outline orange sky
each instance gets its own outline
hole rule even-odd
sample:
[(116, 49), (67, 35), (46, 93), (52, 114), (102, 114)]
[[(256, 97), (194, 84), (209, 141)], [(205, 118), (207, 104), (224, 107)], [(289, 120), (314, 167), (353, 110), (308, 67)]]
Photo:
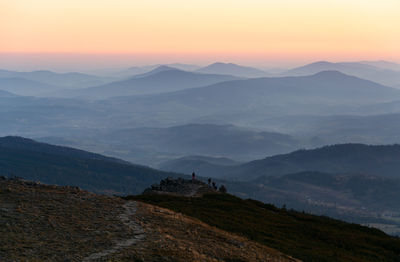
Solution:
[(177, 54), (190, 60), (207, 62), (215, 59), (242, 60), (248, 63), (269, 59), (276, 60), (332, 60), (383, 59), (400, 61), (400, 0), (394, 0), (241, 0), (74, 0), (0, 0), (0, 53), (96, 53), (121, 54), (125, 53), (173, 58)]

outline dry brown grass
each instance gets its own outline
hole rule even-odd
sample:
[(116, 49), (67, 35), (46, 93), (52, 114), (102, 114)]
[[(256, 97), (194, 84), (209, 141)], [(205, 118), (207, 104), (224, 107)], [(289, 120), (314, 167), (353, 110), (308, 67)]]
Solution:
[(135, 247), (136, 253), (132, 253), (128, 250), (121, 254), (112, 261), (129, 261), (128, 258), (136, 254), (136, 258), (145, 261), (237, 261), (298, 261), (275, 250), (241, 237), (210, 226), (196, 219), (188, 217), (170, 210), (139, 202), (139, 207), (136, 218), (146, 232), (146, 241)]
[[(118, 217), (124, 210), (121, 206), (126, 202), (120, 198), (97, 195), (70, 187), (61, 187), (27, 183), (16, 181), (0, 179), (0, 261), (27, 261), (31, 262), (54, 261), (81, 261), (91, 254), (110, 249), (117, 241), (131, 238), (134, 232), (127, 228)], [(200, 221), (166, 209), (138, 202), (137, 212), (129, 218), (142, 226), (145, 232), (145, 239), (129, 247), (123, 248), (117, 252), (101, 258), (95, 261), (110, 261), (114, 262), (125, 261), (231, 261), (297, 261), (275, 250), (249, 240), (210, 226)]]
[(38, 185), (28, 185), (16, 182), (2, 180), (0, 184), (0, 220), (1, 224), (0, 231), (0, 261), (80, 261), (90, 253), (104, 249), (113, 244), (115, 238), (125, 238), (129, 234), (116, 216), (122, 212), (122, 202), (116, 198), (95, 195), (75, 188)]

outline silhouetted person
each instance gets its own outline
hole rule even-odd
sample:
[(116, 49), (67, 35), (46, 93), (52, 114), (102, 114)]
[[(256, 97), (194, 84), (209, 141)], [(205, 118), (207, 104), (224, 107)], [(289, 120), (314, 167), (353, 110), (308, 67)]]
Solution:
[(208, 178), (208, 184), (210, 187), (211, 183), (211, 178)]
[(223, 185), (222, 184), (219, 188), (219, 191), (222, 193), (226, 193), (227, 191), (226, 187)]
[(194, 181), (196, 179), (196, 175), (193, 171), (192, 176), (192, 180)]
[(215, 182), (212, 182), (212, 187), (213, 185), (214, 190), (217, 190), (217, 187)]

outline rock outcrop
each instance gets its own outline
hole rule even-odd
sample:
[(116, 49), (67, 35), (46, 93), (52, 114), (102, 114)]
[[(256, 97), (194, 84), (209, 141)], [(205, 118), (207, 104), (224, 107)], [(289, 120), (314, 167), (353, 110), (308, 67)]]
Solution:
[(192, 180), (180, 178), (175, 179), (171, 178), (167, 178), (163, 180), (158, 184), (154, 184), (149, 188), (147, 188), (142, 194), (168, 194), (186, 196), (200, 196), (206, 193), (214, 193), (219, 192), (211, 186), (199, 180), (195, 179)]

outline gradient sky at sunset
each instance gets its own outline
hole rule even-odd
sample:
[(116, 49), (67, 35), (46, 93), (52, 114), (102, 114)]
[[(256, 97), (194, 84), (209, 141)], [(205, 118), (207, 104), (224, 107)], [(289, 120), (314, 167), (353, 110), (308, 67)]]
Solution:
[(371, 59), (382, 59), (400, 61), (400, 0), (392, 0), (239, 0), (89, 0), (0, 0), (0, 53), (43, 53), (118, 54), (122, 58), (125, 53), (137, 56), (141, 59), (158, 57), (165, 60), (190, 61), (199, 63), (222, 59), (251, 64), (261, 64), (266, 60), (277, 61), (348, 60)]

